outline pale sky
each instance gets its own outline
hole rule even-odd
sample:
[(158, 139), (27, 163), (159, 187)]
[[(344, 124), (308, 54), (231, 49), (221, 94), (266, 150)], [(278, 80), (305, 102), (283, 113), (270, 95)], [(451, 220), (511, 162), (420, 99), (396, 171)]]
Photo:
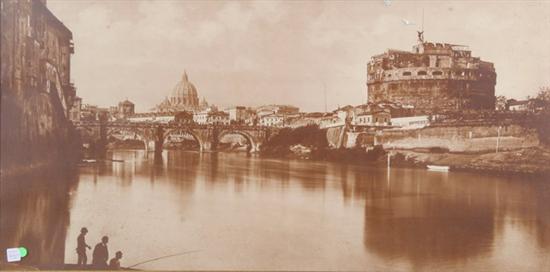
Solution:
[[(425, 40), (430, 41), (469, 45), (473, 55), (494, 63), (497, 74), (496, 94), (516, 98), (522, 98), (536, 94), (539, 86), (550, 85), (550, 1), (389, 1), (389, 6), (382, 1), (170, 1), (48, 0), (48, 6), (57, 17), (73, 31), (75, 50), (72, 60), (72, 78), (84, 102), (104, 106), (114, 105), (126, 97), (135, 103), (137, 111), (147, 111), (169, 94), (186, 69), (200, 96), (219, 106), (238, 105), (255, 106), (265, 104), (293, 104), (307, 111), (324, 111), (323, 89), (325, 84), (329, 109), (349, 104), (357, 105), (366, 101), (366, 64), (371, 56), (382, 53), (389, 48), (410, 50), (416, 42), (416, 30), (421, 27), (423, 8), (425, 14), (424, 18)], [(417, 25), (405, 25), (401, 19), (412, 21)]]

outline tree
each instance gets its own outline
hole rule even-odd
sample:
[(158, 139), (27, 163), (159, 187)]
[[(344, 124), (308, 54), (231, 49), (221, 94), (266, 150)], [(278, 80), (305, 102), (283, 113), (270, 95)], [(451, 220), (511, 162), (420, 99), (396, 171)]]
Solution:
[(550, 86), (543, 86), (539, 88), (539, 91), (536, 97), (537, 107), (540, 107), (542, 110), (546, 112), (550, 112)]
[(541, 100), (544, 101), (550, 101), (550, 86), (543, 86), (539, 88), (539, 91), (536, 98)]
[(496, 97), (496, 103), (495, 107), (497, 111), (502, 111), (506, 110), (507, 106), (507, 98), (505, 96), (501, 95), (500, 95)]

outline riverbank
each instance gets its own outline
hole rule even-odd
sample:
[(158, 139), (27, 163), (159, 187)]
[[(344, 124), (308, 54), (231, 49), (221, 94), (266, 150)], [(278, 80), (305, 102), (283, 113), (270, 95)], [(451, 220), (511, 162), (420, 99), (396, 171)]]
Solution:
[(398, 150), (392, 151), (392, 164), (396, 166), (419, 167), (425, 168), (428, 165), (443, 165), (450, 166), (452, 170), (483, 172), (498, 174), (503, 174), (525, 175), (545, 177), (550, 176), (550, 148), (540, 146), (528, 148), (508, 151), (487, 153), (432, 153), (420, 151), (408, 150)]
[(26, 265), (14, 263), (6, 263), (0, 262), (0, 270), (3, 271), (37, 271), (41, 270), (36, 267), (27, 265)]
[[(451, 171), (461, 171), (489, 173), (499, 175), (521, 175), (539, 177), (550, 177), (550, 148), (536, 147), (531, 148), (495, 153), (449, 153), (447, 152), (441, 153), (418, 150), (391, 150), (391, 166), (398, 167), (427, 168), (427, 165), (441, 165), (450, 166)], [(337, 149), (331, 150), (327, 149), (310, 151), (302, 151), (309, 149), (306, 147), (301, 147), (301, 152), (289, 152), (282, 156), (279, 154), (263, 154), (264, 156), (281, 158), (311, 160), (316, 160), (338, 162), (352, 164), (370, 165), (383, 167), (387, 167), (387, 156), (388, 152), (382, 149), (375, 149), (368, 152), (356, 149)]]
[[(0, 262), (0, 270), (5, 271), (32, 271), (49, 270), (47, 271), (56, 270), (62, 270), (83, 271), (87, 270), (94, 271), (99, 270), (91, 265), (88, 265), (83, 268), (75, 264), (71, 264), (49, 265), (42, 266), (40, 265), (36, 266), (26, 265), (15, 263), (6, 263)], [(120, 270), (139, 271), (139, 269), (121, 267)]]
[(453, 152), (443, 148), (401, 148), (383, 149), (380, 145), (366, 152), (364, 148), (346, 148), (334, 149), (329, 147), (323, 130), (312, 126), (296, 129), (288, 129), (262, 146), (261, 156), (296, 159), (322, 160), (356, 164), (365, 164), (387, 166), (387, 153), (391, 152), (392, 157), (391, 162), (393, 166), (406, 167), (425, 168), (429, 165), (441, 165), (450, 166), (451, 170), (483, 172), (497, 174), (508, 174), (537, 176), (541, 177), (550, 176), (550, 147), (543, 144), (501, 151), (497, 153), (493, 151), (461, 152)]

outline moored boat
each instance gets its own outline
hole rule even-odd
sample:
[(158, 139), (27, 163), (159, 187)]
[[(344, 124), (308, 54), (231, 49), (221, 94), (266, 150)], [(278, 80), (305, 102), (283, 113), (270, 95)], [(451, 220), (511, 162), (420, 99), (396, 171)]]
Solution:
[(451, 169), (450, 168), (449, 166), (437, 165), (427, 165), (428, 170), (433, 171), (447, 172)]

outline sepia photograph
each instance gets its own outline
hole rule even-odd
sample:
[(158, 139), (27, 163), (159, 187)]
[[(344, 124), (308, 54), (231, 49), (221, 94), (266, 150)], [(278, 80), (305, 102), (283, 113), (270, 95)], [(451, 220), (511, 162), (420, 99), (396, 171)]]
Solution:
[(550, 272), (550, 0), (343, 0), (0, 0), (0, 92), (0, 270), (277, 271), (445, 271)]

